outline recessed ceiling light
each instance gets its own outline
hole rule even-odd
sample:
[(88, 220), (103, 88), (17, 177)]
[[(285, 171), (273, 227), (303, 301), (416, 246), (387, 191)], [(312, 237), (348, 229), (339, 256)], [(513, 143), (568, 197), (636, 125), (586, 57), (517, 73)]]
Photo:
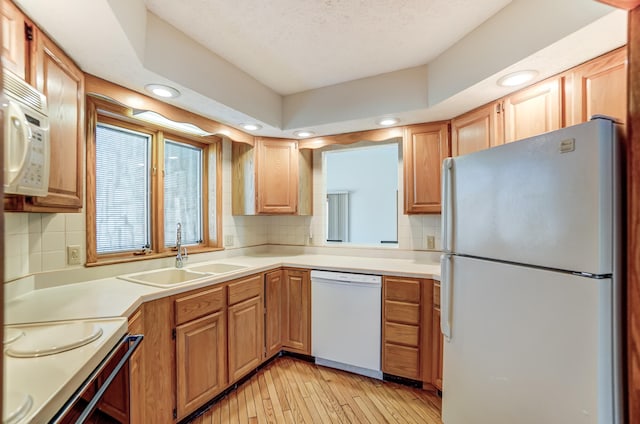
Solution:
[(305, 137), (309, 137), (314, 135), (316, 134), (312, 131), (304, 130), (298, 130), (300, 131), (295, 131), (294, 134), (295, 136), (304, 138)]
[(534, 70), (525, 70), (511, 73), (504, 76), (500, 78), (497, 82), (498, 86), (508, 87), (512, 87), (521, 85), (526, 83), (534, 79), (538, 74), (538, 72)]
[(249, 124), (241, 124), (242, 128), (243, 128), (248, 131), (253, 131), (261, 129), (262, 127), (261, 125), (257, 124), (247, 123)]
[(180, 92), (176, 89), (172, 87), (166, 85), (160, 84), (149, 84), (145, 86), (146, 90), (155, 95), (160, 97), (167, 98), (175, 98), (180, 96)]
[(399, 120), (398, 118), (390, 117), (387, 117), (379, 119), (376, 121), (378, 125), (387, 126), (391, 126), (396, 124), (400, 121)]

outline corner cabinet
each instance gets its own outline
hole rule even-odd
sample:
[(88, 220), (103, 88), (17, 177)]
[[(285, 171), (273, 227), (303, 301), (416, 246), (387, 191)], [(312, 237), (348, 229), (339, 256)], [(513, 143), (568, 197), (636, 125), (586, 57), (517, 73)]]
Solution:
[(2, 65), (23, 79), (27, 80), (28, 60), (28, 54), (27, 50), (28, 44), (27, 35), (27, 30), (30, 26), (27, 19), (17, 7), (10, 0), (2, 0), (0, 4), (2, 36)]
[(404, 128), (403, 143), (404, 191), (404, 214), (416, 214), (441, 213), (441, 168), (443, 160), (450, 155), (448, 122), (434, 123), (408, 126)]
[(272, 357), (282, 350), (283, 338), (283, 318), (287, 312), (284, 309), (284, 273), (280, 268), (279, 270), (268, 272), (265, 276), (265, 359)]
[(232, 215), (273, 215), (277, 214), (300, 215), (310, 215), (312, 211), (311, 204), (311, 179), (312, 153), (309, 149), (299, 150), (297, 140), (256, 137), (254, 146), (241, 143), (233, 143), (232, 152)]
[(43, 33), (33, 26), (30, 31), (32, 39), (26, 41), (31, 44), (30, 53), (26, 58), (30, 69), (26, 74), (26, 80), (47, 96), (50, 130), (50, 156), (49, 195), (41, 197), (11, 195), (5, 197), (5, 210), (39, 212), (80, 212), (83, 205), (83, 187), (84, 127), (85, 108), (84, 103), (84, 74), (62, 50)]

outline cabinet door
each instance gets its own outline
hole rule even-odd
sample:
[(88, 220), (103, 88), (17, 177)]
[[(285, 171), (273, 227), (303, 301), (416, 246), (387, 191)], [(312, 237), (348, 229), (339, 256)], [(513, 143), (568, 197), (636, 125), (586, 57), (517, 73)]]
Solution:
[(626, 48), (622, 48), (597, 58), (575, 68), (571, 74), (572, 83), (571, 100), (572, 107), (570, 125), (586, 122), (593, 114), (602, 114), (614, 117), (622, 122), (626, 121), (627, 72), (626, 61)]
[(561, 128), (563, 124), (563, 111), (562, 107), (563, 99), (563, 77), (555, 77), (519, 91), (504, 99), (505, 133), (505, 142), (510, 142), (533, 136)]
[(224, 310), (176, 327), (177, 414), (180, 419), (192, 412), (226, 388), (225, 364), (226, 341), (226, 328)]
[(82, 208), (84, 124), (84, 76), (81, 70), (50, 40), (42, 32), (37, 32), (36, 37), (35, 66), (36, 88), (46, 95), (49, 109), (51, 154), (49, 186), (49, 196), (34, 198), (34, 206), (43, 211), (65, 211), (69, 212), (78, 211)]
[(2, 19), (1, 23), (2, 33), (2, 65), (16, 74), (27, 81), (27, 59), (28, 55), (27, 48), (26, 30), (25, 26), (26, 22), (25, 17), (19, 9), (9, 0), (1, 0), (1, 14)]
[(503, 123), (500, 103), (492, 103), (453, 119), (451, 123), (452, 151), (452, 156), (459, 156), (490, 148), (503, 143)]
[(283, 330), (282, 319), (284, 311), (283, 292), (283, 270), (278, 270), (266, 274), (265, 279), (265, 306), (266, 310), (265, 319), (265, 358), (268, 358), (278, 353), (282, 348), (282, 334)]
[(442, 390), (443, 362), (443, 345), (444, 341), (440, 329), (440, 321), (441, 313), (439, 307), (433, 309), (432, 347), (433, 351), (432, 362), (432, 368), (433, 384), (438, 390)]
[(263, 326), (264, 318), (263, 313), (262, 296), (258, 296), (232, 306), (228, 307), (228, 331), (229, 355), (228, 362), (230, 383), (236, 381), (258, 366), (262, 361), (264, 348), (263, 339)]
[[(144, 376), (145, 372), (143, 356), (144, 342), (144, 337), (143, 340), (131, 357), (129, 363), (130, 385), (130, 419), (132, 423), (144, 423), (144, 405), (145, 401), (144, 390)], [(144, 320), (142, 309), (139, 309), (129, 320), (129, 334), (144, 334)]]
[(256, 178), (257, 214), (297, 214), (298, 182), (298, 164), (297, 141), (284, 139), (268, 139), (256, 138), (257, 159), (255, 164), (256, 170)]
[(284, 308), (285, 314), (282, 321), (283, 325), (283, 346), (286, 350), (309, 355), (311, 351), (310, 340), (310, 315), (311, 311), (310, 307), (311, 289), (310, 279), (308, 271), (296, 270), (284, 270)]
[(448, 126), (446, 122), (430, 124), (409, 126), (405, 128), (403, 139), (403, 151), (405, 214), (434, 213), (439, 213), (441, 209), (441, 170), (442, 162), (449, 154)]

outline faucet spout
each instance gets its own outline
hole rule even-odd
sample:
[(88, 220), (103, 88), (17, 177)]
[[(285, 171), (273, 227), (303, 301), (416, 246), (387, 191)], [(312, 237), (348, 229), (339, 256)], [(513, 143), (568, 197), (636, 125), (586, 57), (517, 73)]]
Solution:
[(183, 258), (181, 252), (181, 223), (178, 222), (177, 225), (176, 241), (177, 255), (175, 260), (175, 264), (176, 268), (182, 268), (183, 266)]

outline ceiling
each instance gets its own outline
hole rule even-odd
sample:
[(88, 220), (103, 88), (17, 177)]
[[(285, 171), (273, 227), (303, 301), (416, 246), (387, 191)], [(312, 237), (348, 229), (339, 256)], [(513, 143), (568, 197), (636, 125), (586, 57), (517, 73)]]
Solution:
[(377, 117), (396, 116), (405, 124), (450, 118), (515, 90), (496, 86), (495, 81), (510, 70), (537, 69), (539, 80), (622, 45), (626, 39), (626, 14), (592, 0), (389, 0), (272, 0), (266, 3), (247, 0), (15, 0), (86, 72), (144, 93), (144, 84), (165, 83), (180, 89), (181, 96), (170, 103), (238, 128), (243, 122), (263, 125), (256, 135), (291, 137), (296, 129), (310, 129), (321, 135), (375, 128)]

